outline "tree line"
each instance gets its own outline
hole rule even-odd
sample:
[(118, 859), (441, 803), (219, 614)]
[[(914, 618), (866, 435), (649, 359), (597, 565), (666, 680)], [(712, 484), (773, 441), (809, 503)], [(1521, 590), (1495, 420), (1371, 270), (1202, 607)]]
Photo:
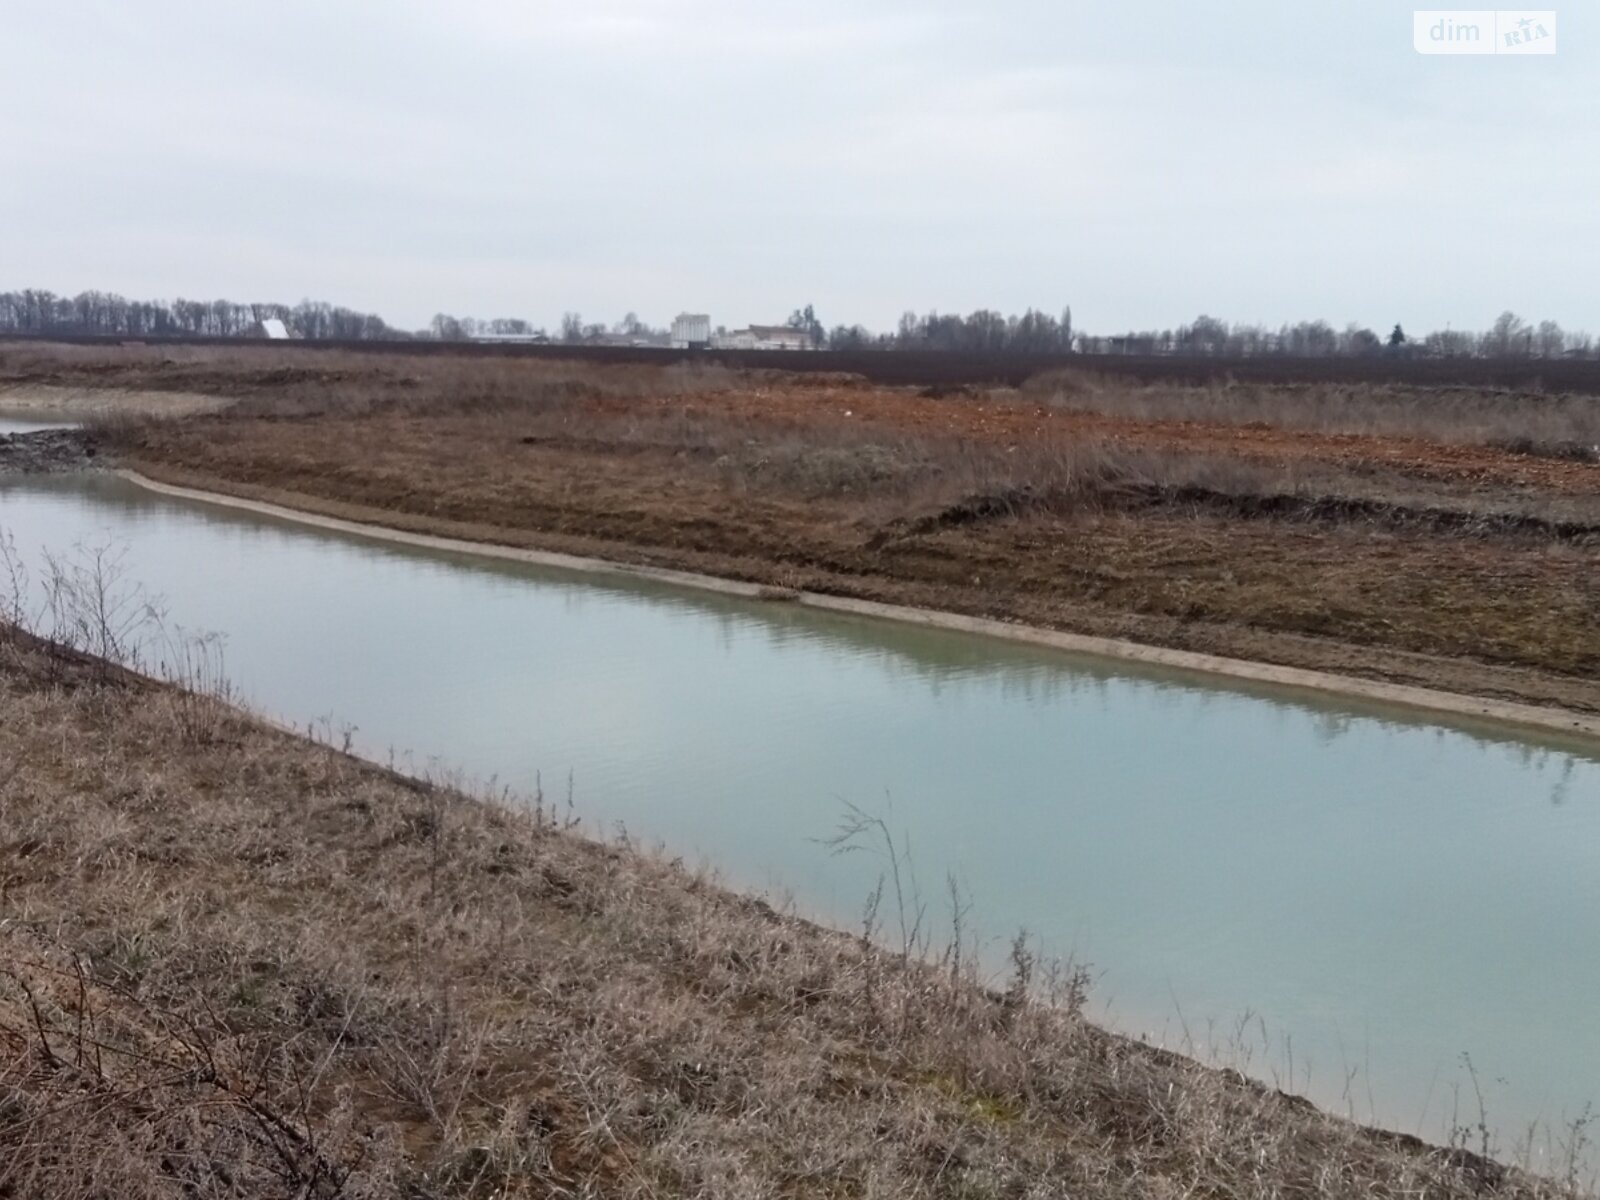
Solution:
[[(1230, 323), (1205, 315), (1175, 328), (1105, 335), (1075, 331), (1070, 307), (1059, 315), (1031, 309), (1018, 316), (981, 308), (967, 315), (905, 312), (892, 332), (875, 332), (859, 324), (825, 327), (810, 304), (794, 310), (785, 324), (809, 332), (817, 348), (846, 351), (937, 351), (992, 354), (1115, 354), (1200, 357), (1356, 357), (1369, 356), (1517, 358), (1596, 357), (1600, 349), (1588, 333), (1565, 331), (1556, 321), (1529, 322), (1507, 310), (1484, 332), (1444, 329), (1413, 337), (1397, 322), (1385, 336), (1355, 323), (1339, 329), (1322, 320), (1285, 324), (1275, 329), (1260, 324)], [(631, 313), (613, 325), (588, 322), (570, 311), (551, 340), (571, 344), (667, 344), (667, 330), (650, 326)], [(524, 322), (478, 323), (483, 332), (543, 333)], [(472, 324), (435, 317), (434, 333), (461, 328), (471, 337)]]
[(89, 291), (67, 298), (39, 288), (0, 293), (0, 333), (98, 335), (129, 337), (262, 337), (262, 322), (278, 318), (294, 336), (308, 339), (371, 340), (412, 336), (389, 326), (378, 316), (308, 299), (294, 306), (275, 303), (237, 303), (225, 300), (137, 301), (112, 293)]
[(1282, 325), (1275, 330), (1258, 324), (1230, 324), (1204, 314), (1192, 323), (1168, 330), (1135, 332), (1107, 337), (1085, 336), (1077, 339), (1078, 352), (1231, 357), (1274, 355), (1301, 357), (1357, 357), (1379, 355), (1433, 357), (1534, 358), (1595, 357), (1595, 341), (1588, 333), (1567, 331), (1551, 319), (1532, 324), (1510, 310), (1502, 313), (1488, 331), (1444, 330), (1413, 337), (1398, 322), (1386, 336), (1353, 323), (1339, 330), (1321, 320)]
[(1059, 317), (1029, 308), (1023, 315), (1006, 315), (990, 309), (979, 309), (967, 315), (905, 312), (893, 333), (873, 334), (860, 325), (834, 327), (826, 338), (829, 348), (847, 350), (875, 349), (896, 350), (928, 350), (996, 354), (1045, 354), (1074, 352), (1075, 340), (1071, 310), (1067, 307)]
[[(1507, 310), (1486, 331), (1444, 330), (1411, 337), (1398, 322), (1386, 336), (1354, 323), (1338, 329), (1321, 319), (1271, 327), (1228, 322), (1206, 315), (1174, 328), (1101, 335), (1076, 331), (1070, 307), (1058, 315), (1031, 309), (1017, 316), (982, 308), (966, 315), (906, 312), (892, 331), (874, 332), (859, 324), (826, 327), (810, 304), (794, 309), (785, 324), (809, 333), (815, 346), (834, 350), (937, 351), (1006, 355), (1070, 353), (1232, 357), (1355, 357), (1379, 355), (1504, 358), (1597, 357), (1596, 341), (1587, 333), (1566, 331), (1552, 319), (1532, 323)], [(377, 315), (307, 299), (296, 305), (186, 300), (142, 301), (93, 290), (67, 298), (42, 289), (0, 292), (0, 334), (97, 335), (133, 338), (262, 336), (262, 322), (277, 318), (295, 338), (315, 340), (467, 340), (484, 336), (513, 336), (572, 344), (667, 345), (668, 330), (648, 324), (631, 311), (615, 324), (586, 322), (578, 313), (568, 312), (553, 335), (521, 318), (481, 319), (438, 314), (424, 330), (406, 331), (391, 326)]]
[(967, 316), (905, 313), (893, 333), (873, 333), (859, 326), (834, 328), (826, 342), (832, 349), (935, 350), (995, 353), (1067, 353), (1205, 357), (1350, 357), (1377, 356), (1530, 358), (1595, 357), (1597, 348), (1590, 334), (1569, 332), (1551, 319), (1532, 324), (1511, 311), (1503, 312), (1487, 332), (1444, 330), (1413, 337), (1398, 322), (1385, 336), (1355, 323), (1338, 330), (1321, 319), (1282, 325), (1275, 329), (1258, 324), (1230, 323), (1205, 315), (1175, 328), (1102, 335), (1074, 331), (1069, 308), (1059, 319), (1032, 310), (1017, 318), (981, 309)]

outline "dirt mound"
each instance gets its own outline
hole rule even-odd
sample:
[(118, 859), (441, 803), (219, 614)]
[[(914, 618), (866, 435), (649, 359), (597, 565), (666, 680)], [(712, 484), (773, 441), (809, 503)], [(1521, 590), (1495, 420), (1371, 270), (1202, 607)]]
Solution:
[(80, 469), (90, 465), (97, 454), (93, 436), (82, 429), (53, 429), (12, 435), (0, 434), (0, 474), (36, 474)]

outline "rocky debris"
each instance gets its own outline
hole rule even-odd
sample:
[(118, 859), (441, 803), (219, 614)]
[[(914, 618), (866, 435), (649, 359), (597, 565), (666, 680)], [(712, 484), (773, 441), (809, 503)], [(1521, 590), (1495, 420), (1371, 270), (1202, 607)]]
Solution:
[(81, 469), (93, 465), (97, 451), (93, 436), (85, 429), (63, 428), (8, 435), (0, 433), (0, 474), (27, 474), (57, 472)]

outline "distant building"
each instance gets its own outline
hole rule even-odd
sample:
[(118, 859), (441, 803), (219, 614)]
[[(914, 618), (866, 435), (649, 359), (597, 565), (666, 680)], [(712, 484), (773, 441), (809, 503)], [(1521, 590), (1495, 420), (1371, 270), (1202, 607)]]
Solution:
[(546, 345), (551, 339), (541, 330), (515, 333), (503, 333), (481, 332), (470, 335), (469, 340), (481, 343)]
[(1153, 356), (1159, 352), (1156, 339), (1153, 335), (1115, 335), (1108, 338), (1105, 352), (1113, 354), (1127, 355)]
[(702, 349), (710, 346), (712, 340), (710, 315), (704, 314), (694, 314), (684, 313), (678, 315), (673, 323), (670, 335), (670, 345), (676, 349)]
[(753, 325), (746, 329), (732, 331), (722, 335), (716, 341), (716, 348), (732, 350), (781, 350), (802, 351), (816, 349), (809, 331), (788, 326), (763, 326)]
[(625, 333), (611, 331), (595, 333), (584, 338), (583, 343), (587, 345), (623, 348), (666, 348), (677, 345), (666, 332), (648, 332)]
[(284, 322), (277, 318), (268, 318), (261, 321), (261, 329), (264, 337), (271, 340), (286, 340), (290, 339), (290, 334)]

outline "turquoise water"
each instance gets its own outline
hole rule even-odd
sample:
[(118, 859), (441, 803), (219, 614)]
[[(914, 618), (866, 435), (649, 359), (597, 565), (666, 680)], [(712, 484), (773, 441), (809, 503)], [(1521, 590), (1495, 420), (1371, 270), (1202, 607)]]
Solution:
[[(1090, 964), (1096, 1012), (1117, 1029), (1197, 1050), (1361, 1118), (1439, 1138), (1461, 1097), (1472, 1097), (1461, 1055), (1469, 1053), (1505, 1151), (1531, 1121), (1557, 1126), (1600, 1096), (1600, 750), (1488, 727), (812, 610), (405, 548), (158, 496), (106, 475), (0, 481), (0, 518), (25, 554), (110, 536), (128, 547), (127, 571), (166, 599), (170, 622), (225, 635), (227, 671), (252, 704), (297, 724), (352, 724), (356, 749), (416, 769), (447, 768), (563, 800), (570, 779), (578, 813), (592, 831), (620, 828), (691, 862), (712, 864), (735, 886), (787, 896), (801, 912), (853, 927), (880, 867), (869, 855), (831, 856), (822, 845), (850, 803), (884, 817), (908, 840), (931, 921), (947, 929), (946, 872), (964, 883), (993, 960), (1024, 926), (1048, 952)], [(1459, 1120), (1477, 1119), (1476, 1099), (1459, 1101)]]

